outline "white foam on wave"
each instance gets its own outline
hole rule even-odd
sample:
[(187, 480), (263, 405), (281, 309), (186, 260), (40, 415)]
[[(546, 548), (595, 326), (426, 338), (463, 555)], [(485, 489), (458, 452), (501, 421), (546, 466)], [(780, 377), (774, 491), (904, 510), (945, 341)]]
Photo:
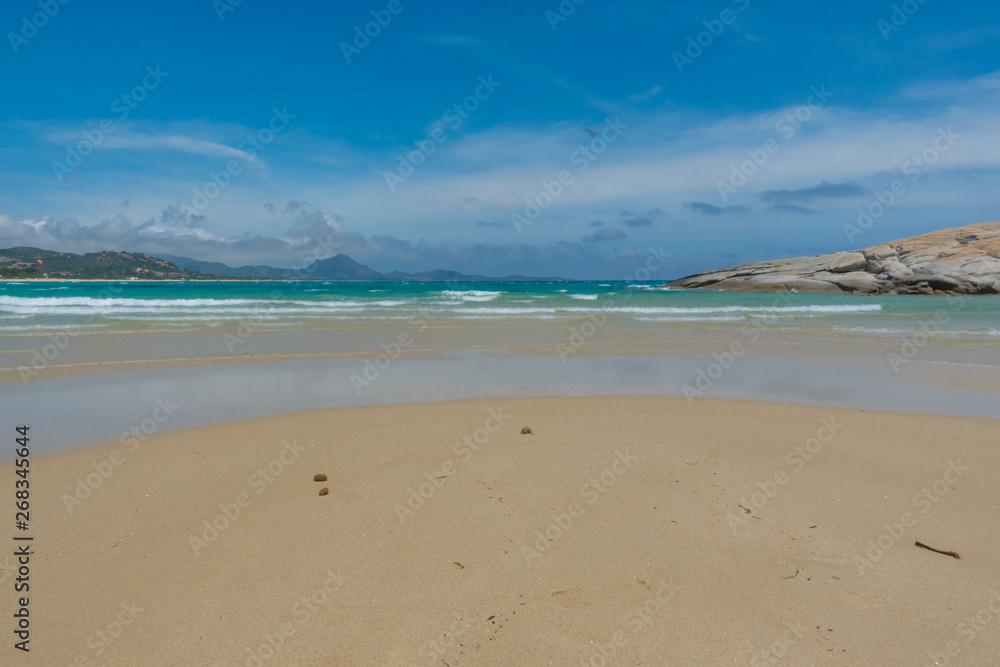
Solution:
[(765, 314), (772, 315), (810, 315), (819, 316), (830, 313), (853, 313), (876, 312), (881, 310), (883, 306), (876, 304), (865, 304), (854, 306), (804, 306), (782, 307), (727, 306), (705, 307), (631, 306), (594, 308), (570, 307), (560, 308), (560, 310), (571, 312), (577, 311), (590, 312), (597, 310), (607, 313), (679, 315), (709, 315), (738, 313), (745, 315)]
[(685, 322), (712, 322), (716, 321), (721, 322), (725, 321), (730, 322), (734, 321), (741, 322), (745, 321), (744, 317), (720, 315), (721, 316), (711, 316), (689, 317), (680, 316), (664, 317), (636, 317), (635, 319), (641, 321), (670, 322), (674, 323)]
[[(863, 327), (859, 326), (842, 328), (839, 329), (854, 333), (887, 335), (910, 338), (919, 330), (915, 330), (909, 323), (904, 327), (897, 328), (879, 327)], [(1000, 329), (991, 328), (979, 329), (941, 329), (933, 332), (933, 336), (1000, 336)]]
[(485, 302), (494, 300), (502, 294), (502, 292), (496, 291), (472, 290), (462, 290), (460, 291), (446, 290), (440, 293), (450, 297), (458, 297), (464, 302)]
[(440, 293), (442, 294), (452, 296), (464, 296), (468, 295), (473, 296), (497, 296), (502, 293), (499, 291), (471, 290), (445, 290)]
[(533, 307), (477, 307), (453, 311), (453, 314), (459, 316), (472, 316), (481, 314), (492, 315), (513, 315), (536, 314), (542, 313), (553, 314), (559, 311), (568, 310), (572, 309), (564, 309)]
[(142, 305), (151, 307), (192, 306), (242, 304), (267, 302), (262, 300), (240, 299), (164, 299), (160, 300), (146, 299), (115, 298), (73, 297), (24, 297), (0, 296), (0, 308), (34, 307), (38, 308), (53, 307), (80, 306), (97, 307)]
[[(33, 297), (0, 295), (0, 333), (6, 336), (15, 331), (36, 331), (36, 325), (51, 328), (74, 322), (114, 328), (133, 320), (145, 327), (160, 321), (168, 328), (179, 326), (201, 327), (208, 323), (247, 319), (271, 326), (293, 326), (299, 322), (312, 327), (313, 323), (412, 318), (428, 307), (445, 318), (502, 320), (543, 320), (580, 318), (598, 313), (627, 320), (651, 323), (720, 323), (745, 321), (757, 318), (790, 326), (813, 321), (819, 325), (841, 316), (834, 324), (848, 325), (863, 322), (866, 315), (884, 310), (880, 303), (850, 303), (786, 305), (760, 300), (756, 304), (730, 300), (716, 306), (699, 299), (684, 305), (683, 297), (658, 299), (655, 295), (637, 295), (631, 304), (628, 299), (609, 297), (610, 304), (596, 303), (603, 293), (569, 294), (567, 289), (537, 294), (496, 290), (448, 290), (409, 294), (374, 288), (366, 296), (329, 294), (318, 296), (288, 293), (285, 298), (270, 298), (266, 295), (240, 294), (238, 298), (141, 298), (37, 295)], [(976, 331), (951, 332), (947, 335), (999, 336), (994, 327)], [(635, 289), (654, 290), (652, 285), (628, 285)], [(585, 303), (575, 304), (563, 298), (562, 294)], [(901, 334), (903, 330), (887, 329), (884, 334)], [(870, 324), (883, 325), (882, 317)]]
[(161, 313), (168, 315), (203, 312), (242, 314), (263, 311), (328, 311), (403, 306), (413, 302), (402, 300), (318, 300), (314, 301), (275, 299), (148, 299), (77, 297), (20, 297), (0, 296), (0, 313), (7, 315), (126, 315), (132, 313)]
[(793, 306), (784, 307), (778, 306), (714, 306), (692, 307), (625, 307), (617, 309), (611, 309), (621, 312), (640, 312), (644, 313), (659, 312), (666, 314), (697, 314), (734, 313), (755, 314), (759, 313), (778, 314), (800, 314), (809, 313), (814, 314), (879, 312), (883, 307), (879, 304), (860, 304), (858, 305), (827, 305)]

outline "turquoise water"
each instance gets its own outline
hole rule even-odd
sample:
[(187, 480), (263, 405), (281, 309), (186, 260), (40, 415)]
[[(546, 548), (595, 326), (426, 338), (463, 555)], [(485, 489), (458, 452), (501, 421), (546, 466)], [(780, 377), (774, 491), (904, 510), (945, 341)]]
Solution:
[(255, 327), (275, 329), (310, 329), (381, 320), (441, 322), (510, 321), (526, 324), (599, 318), (625, 326), (653, 326), (690, 330), (766, 326), (774, 330), (896, 336), (935, 321), (939, 335), (993, 342), (1000, 341), (1000, 295), (964, 298), (899, 295), (871, 296), (795, 294), (743, 294), (661, 289), (656, 282), (320, 282), (12, 282), (0, 283), (0, 336), (37, 334), (71, 329), (82, 333), (197, 330), (240, 321), (252, 322)]

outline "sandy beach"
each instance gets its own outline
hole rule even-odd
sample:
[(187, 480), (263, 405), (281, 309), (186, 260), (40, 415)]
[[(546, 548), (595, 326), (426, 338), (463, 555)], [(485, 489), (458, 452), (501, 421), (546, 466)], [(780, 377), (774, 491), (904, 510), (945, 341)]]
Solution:
[[(42, 456), (32, 459), (31, 664), (389, 665), (936, 664), (995, 664), (1000, 657), (999, 504), (1000, 456), (994, 419), (905, 414), (706, 399), (621, 397), (486, 400), (320, 410), (176, 431)], [(2, 563), (8, 586), (17, 567), (9, 554)], [(913, 546), (916, 542), (962, 555), (959, 559)], [(2, 465), (3, 479), (14, 479), (14, 465)]]

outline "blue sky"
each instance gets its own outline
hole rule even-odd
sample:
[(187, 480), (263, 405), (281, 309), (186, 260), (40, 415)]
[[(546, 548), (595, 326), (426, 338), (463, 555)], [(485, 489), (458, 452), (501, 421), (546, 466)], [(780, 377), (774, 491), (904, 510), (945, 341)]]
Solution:
[(116, 249), (187, 256), (236, 264), (296, 265), (341, 251), (381, 271), (444, 268), (490, 275), (520, 274), (622, 279), (643, 264), (651, 246), (673, 255), (657, 279), (767, 258), (838, 251), (958, 225), (996, 220), (1000, 196), (1000, 24), (995, 3), (926, 1), (813, 3), (722, 0), (715, 2), (437, 2), (426, 0), (320, 3), (206, 0), (159, 3), (8, 0), (0, 11), (0, 85), (0, 246), (29, 245), (74, 252)]

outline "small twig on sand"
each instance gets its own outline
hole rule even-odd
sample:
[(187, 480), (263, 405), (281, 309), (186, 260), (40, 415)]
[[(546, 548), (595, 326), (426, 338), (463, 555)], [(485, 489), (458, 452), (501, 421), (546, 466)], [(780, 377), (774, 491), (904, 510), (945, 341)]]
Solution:
[(922, 542), (915, 542), (915, 546), (932, 551), (933, 552), (945, 555), (950, 556), (956, 559), (961, 559), (960, 555), (956, 552), (952, 551), (945, 551), (934, 548), (921, 543)]

